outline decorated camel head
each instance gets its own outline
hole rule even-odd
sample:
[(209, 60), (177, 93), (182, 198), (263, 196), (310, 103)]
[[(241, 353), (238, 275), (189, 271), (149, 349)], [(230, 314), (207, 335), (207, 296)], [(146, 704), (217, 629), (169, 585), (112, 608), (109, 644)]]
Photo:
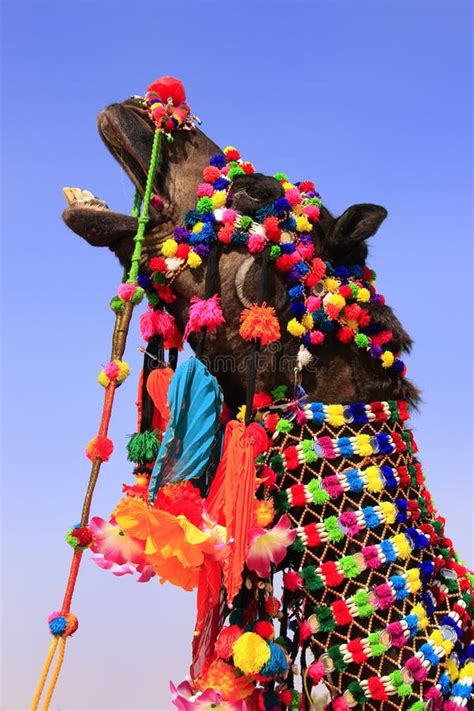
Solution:
[[(228, 403), (233, 407), (244, 402), (251, 345), (239, 336), (239, 321), (242, 309), (255, 302), (262, 277), (262, 253), (250, 254), (245, 245), (221, 243), (215, 286), (220, 295), (225, 322), (214, 334), (208, 333), (205, 344), (205, 356), (210, 369), (218, 379)], [(160, 161), (155, 174), (149, 220), (146, 229), (141, 268), (148, 274), (150, 259), (160, 257), (163, 244), (183, 222), (186, 214), (196, 207), (196, 188), (206, 182), (202, 172), (208, 170), (207, 179), (214, 180), (212, 162), (214, 156), (224, 155), (221, 149), (198, 128), (187, 131), (174, 131), (172, 141), (163, 141)], [(302, 386), (312, 398), (325, 402), (358, 400), (367, 401), (382, 397), (417, 401), (417, 389), (394, 368), (380, 368), (378, 363), (367, 355), (367, 349), (329, 335), (322, 342), (305, 340), (312, 357), (311, 366), (303, 371)], [(144, 193), (155, 127), (152, 117), (142, 98), (133, 98), (105, 108), (98, 116), (98, 130), (106, 146), (128, 175), (140, 195)], [(317, 222), (311, 225), (311, 258), (330, 260), (340, 265), (364, 265), (368, 250), (366, 241), (375, 234), (388, 213), (383, 207), (371, 204), (358, 204), (350, 207), (337, 219), (321, 204)], [(68, 206), (62, 216), (69, 227), (93, 246), (110, 248), (124, 268), (129, 268), (137, 229), (137, 217), (114, 212), (88, 191), (65, 189)], [(261, 347), (258, 361), (257, 388), (271, 386), (275, 380), (292, 384), (294, 376), (293, 370), (299, 344), (285, 326), (298, 311), (291, 303), (283, 272), (270, 267), (264, 300), (275, 307), (281, 326), (281, 341)], [(246, 164), (226, 187), (229, 191), (226, 205), (229, 209), (253, 218), (284, 196), (283, 180), (255, 172), (245, 174)], [(199, 268), (181, 270), (172, 283), (176, 301), (167, 305), (181, 332), (185, 331), (191, 297), (204, 297), (208, 263), (204, 260)], [(389, 307), (380, 299), (371, 301), (366, 309), (379, 332), (392, 334), (391, 352), (402, 353), (410, 348), (411, 340)], [(189, 340), (194, 348), (198, 342), (198, 336), (191, 334)]]

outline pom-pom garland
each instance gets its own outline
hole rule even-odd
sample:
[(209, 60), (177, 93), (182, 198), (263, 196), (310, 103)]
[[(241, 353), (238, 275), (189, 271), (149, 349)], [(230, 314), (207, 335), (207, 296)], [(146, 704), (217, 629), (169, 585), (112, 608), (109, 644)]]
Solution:
[[(253, 164), (242, 161), (238, 151), (232, 147), (213, 157), (203, 171), (203, 182), (199, 185), (196, 209), (187, 213), (184, 223), (162, 244), (162, 256), (151, 260), (149, 266), (152, 273), (152, 298), (167, 304), (166, 282), (171, 281), (185, 267), (197, 268), (209, 254), (211, 247), (217, 243), (227, 246), (245, 246), (251, 255), (259, 255), (269, 244), (271, 261), (287, 283), (291, 314), (285, 330), (306, 345), (318, 346), (323, 343), (328, 334), (333, 333), (340, 342), (364, 350), (385, 368), (404, 376), (406, 367), (390, 346), (394, 337), (380, 338), (384, 330), (371, 320), (370, 307), (372, 303), (384, 304), (384, 298), (375, 291), (375, 272), (362, 266), (341, 267), (315, 257), (311, 231), (320, 218), (321, 199), (310, 180), (292, 185), (284, 174), (276, 174), (285, 195), (252, 217), (240, 214), (228, 206), (229, 195), (235, 176), (254, 173)], [(243, 310), (240, 333), (245, 340), (259, 340), (264, 345), (280, 338), (280, 327), (271, 306), (254, 306)], [(199, 309), (196, 309), (195, 329), (191, 318), (187, 331), (199, 330)], [(210, 321), (217, 328), (223, 321), (217, 316)], [(310, 362), (304, 357), (299, 360), (302, 368)]]

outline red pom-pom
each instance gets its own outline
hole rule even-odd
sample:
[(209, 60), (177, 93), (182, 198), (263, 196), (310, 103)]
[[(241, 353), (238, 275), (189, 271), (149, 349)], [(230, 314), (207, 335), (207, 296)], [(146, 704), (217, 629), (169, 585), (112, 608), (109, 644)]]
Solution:
[(277, 218), (274, 216), (270, 216), (265, 218), (263, 222), (267, 237), (272, 241), (277, 242), (280, 240), (281, 234), (281, 230), (279, 227)]
[(258, 410), (270, 407), (273, 403), (273, 399), (270, 394), (269, 394), (264, 391), (260, 391), (255, 393), (253, 400), (253, 408)]
[(307, 275), (305, 282), (308, 287), (308, 288), (312, 288), (318, 284), (320, 280), (317, 275), (311, 272)]
[(276, 597), (270, 595), (265, 602), (265, 608), (268, 615), (275, 617), (278, 613), (280, 609), (280, 603)]
[(311, 259), (314, 253), (314, 245), (311, 243), (307, 244), (299, 244), (298, 249), (299, 252), (301, 256), (304, 260), (308, 260)]
[(93, 462), (97, 459), (104, 461), (108, 461), (113, 451), (113, 442), (108, 438), (102, 435), (98, 435), (88, 443), (86, 450), (86, 456)]
[(361, 328), (363, 328), (369, 325), (371, 321), (371, 317), (369, 313), (362, 309), (358, 317), (358, 323)]
[(227, 660), (232, 656), (232, 647), (235, 641), (242, 635), (243, 631), (238, 625), (232, 625), (222, 629), (216, 641), (215, 647), (215, 651), (218, 657)]
[(177, 298), (169, 285), (156, 285), (155, 290), (157, 294), (162, 301), (166, 303), (172, 303)]
[(245, 174), (249, 175), (254, 173), (255, 169), (252, 163), (248, 162), (243, 162), (240, 167), (244, 170)]
[(314, 274), (318, 277), (318, 281), (320, 281), (323, 276), (325, 275), (326, 271), (326, 265), (324, 261), (322, 259), (318, 258), (314, 258), (312, 261), (312, 269)]
[(315, 190), (315, 186), (313, 182), (311, 181), (301, 181), (298, 185), (298, 189), (302, 192), (314, 192)]
[(176, 257), (180, 258), (181, 259), (187, 259), (188, 256), (190, 251), (190, 246), (187, 244), (182, 243), (178, 245), (176, 253)]
[(259, 474), (259, 478), (262, 482), (267, 488), (272, 488), (275, 486), (277, 477), (275, 471), (269, 467), (263, 467), (262, 471)]
[(213, 183), (220, 178), (221, 174), (220, 170), (214, 166), (208, 166), (204, 168), (202, 175), (205, 182), (209, 183)]
[(168, 270), (166, 263), (164, 259), (160, 257), (153, 257), (149, 263), (149, 267), (152, 272), (157, 272), (164, 273)]
[(341, 285), (339, 289), (339, 294), (345, 298), (346, 299), (351, 298), (352, 296), (352, 289), (347, 285)]
[(275, 413), (271, 413), (264, 418), (264, 422), (265, 426), (269, 431), (273, 433), (274, 432), (280, 418), (280, 416), (279, 415)]
[(293, 698), (293, 696), (291, 690), (287, 689), (281, 692), (279, 697), (282, 704), (286, 706), (290, 706), (292, 702)]
[(283, 576), (283, 582), (284, 588), (290, 591), (294, 592), (299, 589), (303, 582), (303, 581), (299, 574), (295, 571), (287, 571)]
[(232, 161), (236, 161), (240, 159), (240, 154), (238, 150), (232, 147), (229, 147), (224, 150), (224, 153), (226, 157), (228, 162)]
[(310, 623), (306, 620), (299, 623), (299, 643), (302, 644), (308, 639), (312, 636), (313, 632)]
[(343, 326), (337, 333), (337, 339), (343, 343), (349, 343), (353, 340), (354, 336), (354, 333), (350, 327), (346, 326)]
[(93, 540), (93, 536), (91, 532), (87, 526), (83, 526), (71, 530), (70, 535), (77, 539), (77, 546), (83, 548), (87, 548)]
[(280, 271), (285, 272), (289, 272), (293, 267), (299, 260), (299, 258), (295, 251), (291, 254), (284, 254), (279, 257), (275, 260), (275, 267)]
[(261, 454), (267, 451), (269, 444), (269, 440), (264, 429), (260, 424), (253, 422), (246, 427), (246, 435), (253, 447), (255, 459)]
[(226, 224), (218, 230), (218, 239), (221, 243), (226, 244), (230, 244), (232, 236), (234, 232), (234, 228), (233, 224)]
[(184, 87), (181, 81), (171, 76), (164, 76), (150, 84), (147, 89), (147, 92), (152, 92), (157, 94), (161, 101), (167, 102), (170, 98), (172, 101), (174, 106), (178, 106), (186, 101), (186, 96)]
[(253, 631), (265, 639), (273, 639), (274, 635), (274, 629), (272, 623), (268, 621), (262, 620), (256, 623)]
[[(349, 320), (357, 320), (361, 312), (361, 307), (357, 304), (354, 303), (345, 307), (344, 312), (344, 317)], [(342, 292), (342, 286), (340, 290), (340, 294), (344, 296)]]

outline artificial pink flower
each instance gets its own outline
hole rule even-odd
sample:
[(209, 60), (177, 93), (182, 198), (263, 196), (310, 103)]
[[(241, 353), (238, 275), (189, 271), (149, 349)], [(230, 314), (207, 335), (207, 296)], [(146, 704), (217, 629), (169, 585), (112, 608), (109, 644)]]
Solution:
[(202, 693), (194, 694), (189, 682), (184, 681), (177, 687), (170, 681), (170, 688), (173, 703), (179, 711), (246, 711), (247, 707), (243, 700), (235, 702), (223, 701), (219, 692), (208, 689)]
[(93, 539), (90, 547), (92, 552), (103, 556), (104, 560), (110, 563), (119, 565), (120, 566), (130, 564), (135, 565), (145, 565), (144, 546), (144, 542), (124, 533), (116, 523), (112, 520), (108, 522), (99, 517), (93, 517), (89, 524), (89, 528), (93, 536)]
[(285, 558), (287, 547), (293, 543), (297, 534), (296, 529), (291, 529), (291, 523), (288, 515), (283, 515), (272, 529), (254, 528), (250, 529), (248, 533), (248, 539), (249, 545), (246, 557), (246, 563), (249, 570), (255, 571), (261, 578), (265, 578), (269, 576), (271, 571), (271, 563), (277, 565)]

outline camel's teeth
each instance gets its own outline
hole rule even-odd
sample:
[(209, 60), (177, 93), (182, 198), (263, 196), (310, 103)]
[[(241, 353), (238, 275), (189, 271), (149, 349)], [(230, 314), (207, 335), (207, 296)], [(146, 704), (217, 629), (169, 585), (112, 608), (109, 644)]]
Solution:
[(78, 206), (92, 207), (101, 210), (107, 210), (109, 209), (105, 201), (95, 196), (91, 191), (78, 188), (66, 187), (63, 190), (63, 194), (69, 207)]

